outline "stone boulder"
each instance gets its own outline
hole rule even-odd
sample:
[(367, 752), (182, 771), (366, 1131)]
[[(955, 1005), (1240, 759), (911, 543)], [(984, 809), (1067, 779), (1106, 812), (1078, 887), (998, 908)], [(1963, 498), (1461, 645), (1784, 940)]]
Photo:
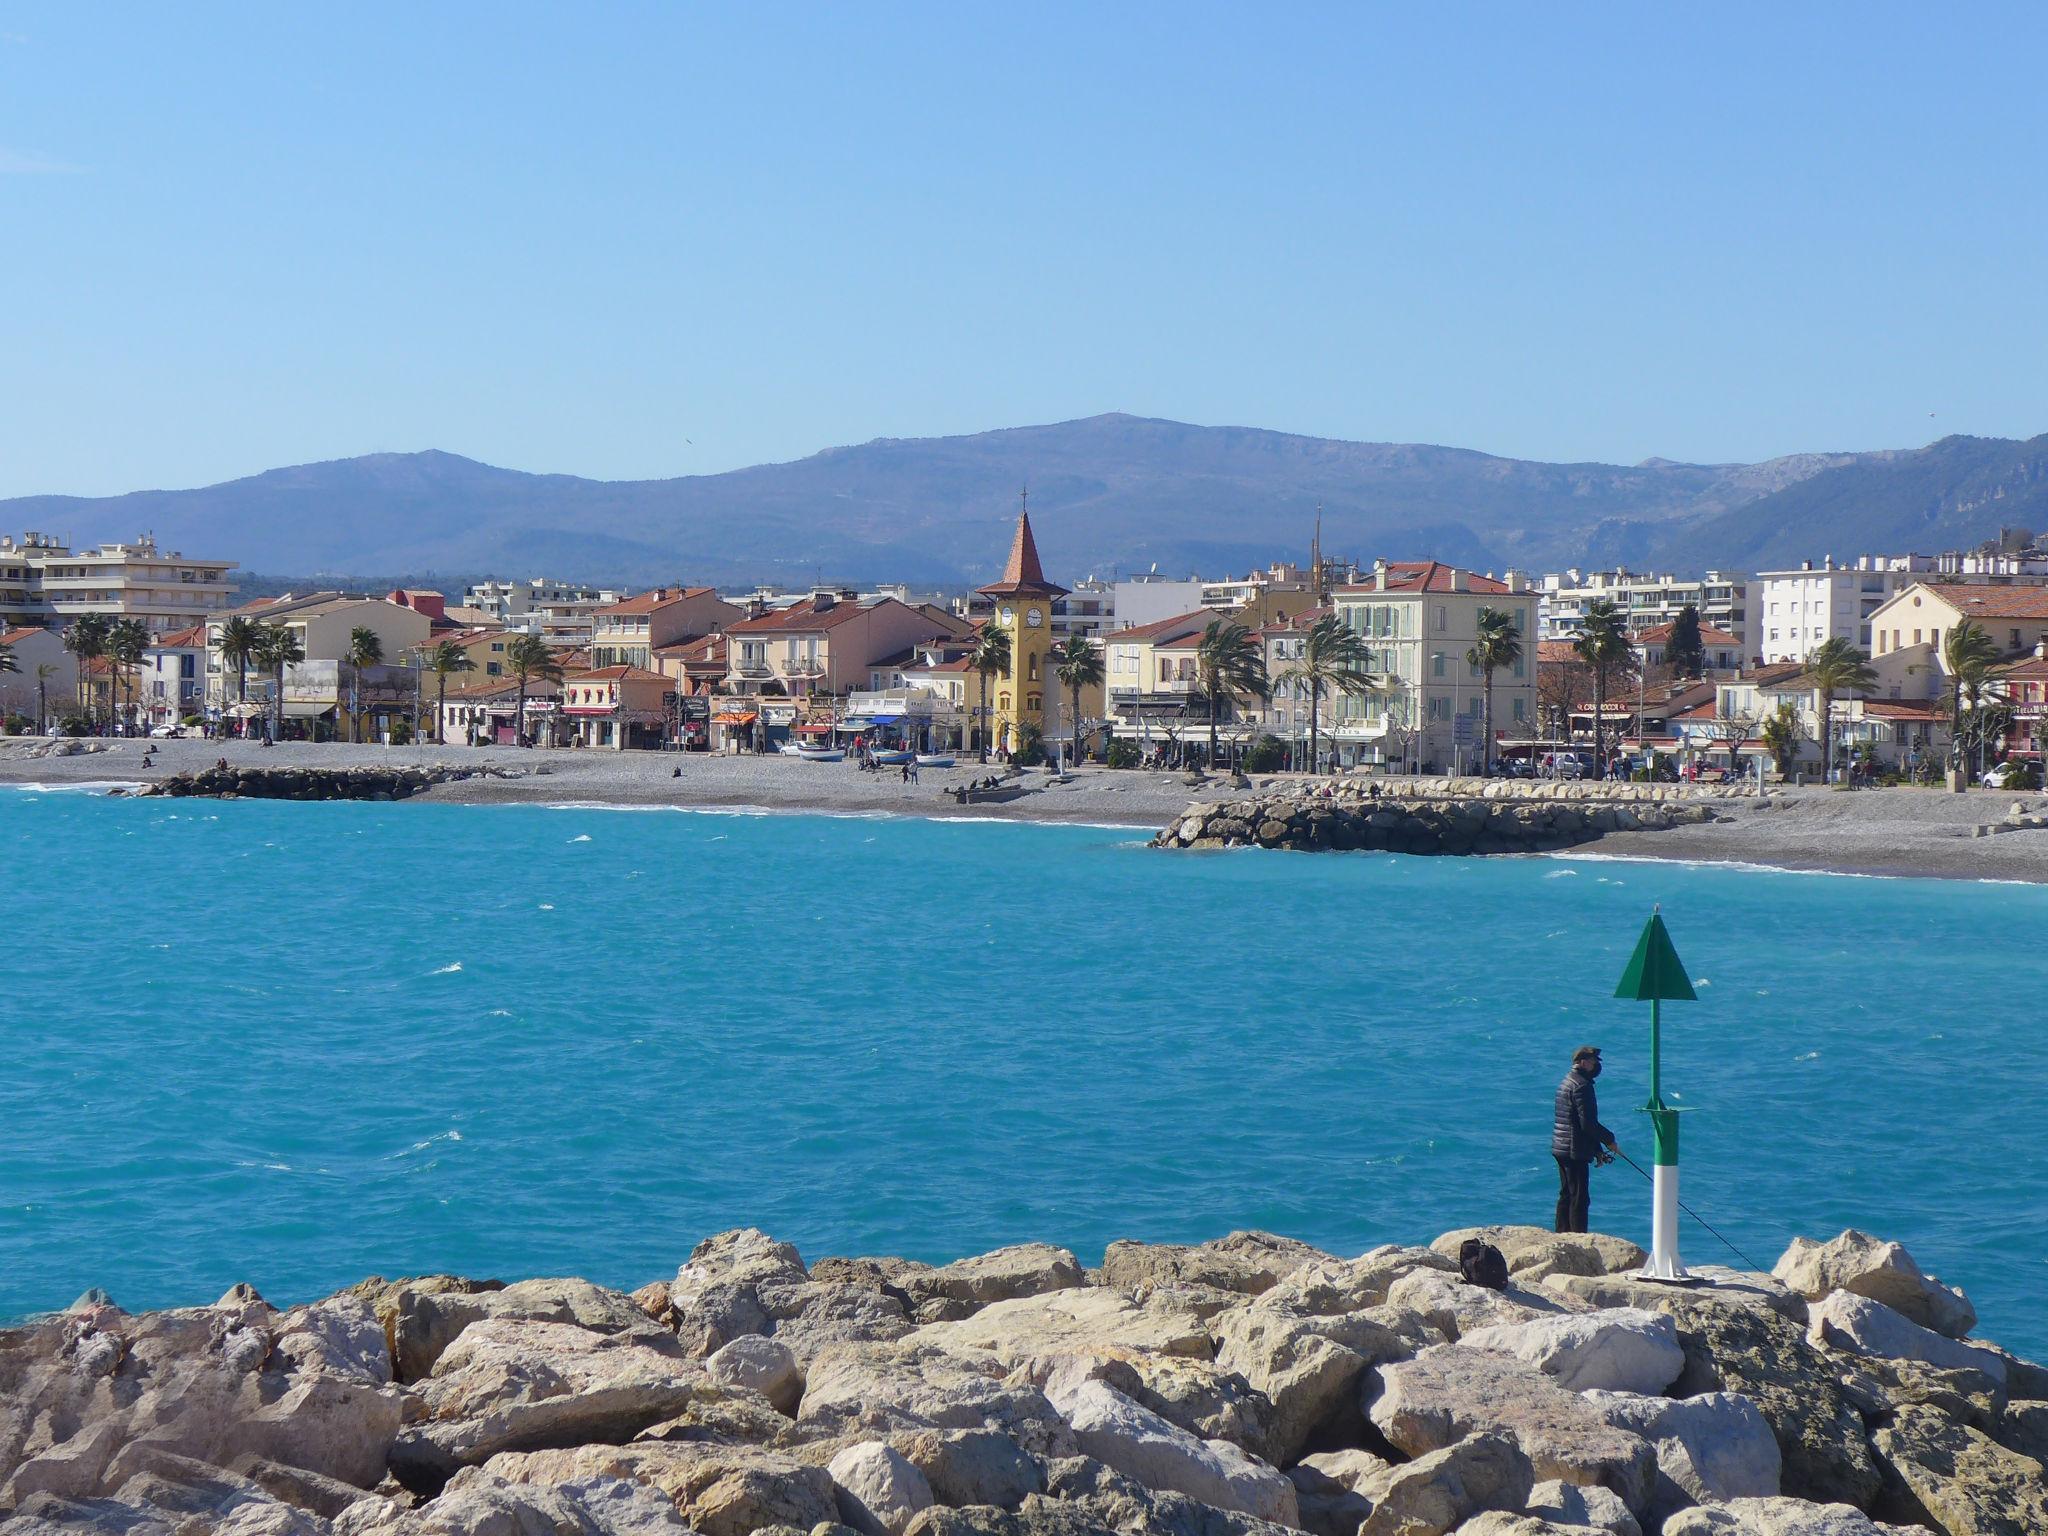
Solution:
[(1501, 1511), (1492, 1511), (1477, 1516), (1458, 1527), (1455, 1536), (1584, 1536), (1584, 1527), (1562, 1523), (1534, 1514), (1517, 1514)]
[(1322, 1316), (1347, 1314), (1385, 1305), (1394, 1282), (1415, 1271), (1431, 1271), (1457, 1277), (1457, 1263), (1427, 1248), (1381, 1245), (1351, 1260), (1321, 1259), (1300, 1267), (1258, 1299), (1263, 1306), (1296, 1314)]
[(1049, 1394), (1055, 1382), (1071, 1386), (1087, 1379), (1100, 1380), (1201, 1439), (1226, 1439), (1267, 1461), (1274, 1410), (1271, 1400), (1255, 1389), (1241, 1375), (1210, 1362), (1163, 1356), (1135, 1356), (1128, 1359), (1077, 1356), (1065, 1359), (1044, 1377)]
[(1520, 1512), (1527, 1503), (1534, 1480), (1530, 1459), (1509, 1439), (1483, 1433), (1427, 1454), (1393, 1470), (1381, 1484), (1371, 1512), (1357, 1536), (1444, 1536), (1475, 1516), (1488, 1511)]
[(2002, 1387), (2006, 1376), (2006, 1360), (1998, 1352), (1967, 1344), (1919, 1325), (1885, 1304), (1855, 1293), (1835, 1291), (1813, 1306), (1809, 1314), (1808, 1338), (1815, 1345), (1887, 1360), (1911, 1360), (1949, 1371), (1977, 1371)]
[(742, 1335), (715, 1351), (704, 1361), (706, 1374), (721, 1386), (757, 1393), (766, 1398), (781, 1412), (793, 1416), (803, 1393), (803, 1379), (795, 1355), (784, 1342), (759, 1335)]
[(1088, 1279), (1074, 1255), (1068, 1250), (1039, 1242), (1006, 1247), (904, 1277), (903, 1289), (917, 1301), (946, 1300), (973, 1307), (1085, 1285)]
[(706, 1381), (701, 1368), (676, 1354), (648, 1348), (630, 1337), (600, 1334), (566, 1324), (489, 1318), (469, 1326), (437, 1360), (433, 1375), (417, 1391), (420, 1419), (406, 1427), (392, 1448), (391, 1469), (409, 1487), (433, 1493), (461, 1466), (479, 1464), (502, 1452), (595, 1442), (621, 1442), (685, 1409)]
[(1657, 1466), (1654, 1450), (1642, 1437), (1610, 1425), (1593, 1404), (1520, 1361), (1456, 1344), (1425, 1349), (1413, 1359), (1381, 1366), (1368, 1375), (1368, 1416), (1392, 1445), (1411, 1456), (1427, 1455), (1473, 1435), (1499, 1435), (1515, 1443), (1529, 1459), (1537, 1477), (1609, 1488), (1637, 1513), (1648, 1507)]
[(1151, 1489), (1176, 1491), (1216, 1508), (1241, 1511), (1260, 1519), (1293, 1525), (1298, 1513), (1294, 1486), (1286, 1477), (1227, 1442), (1201, 1440), (1100, 1381), (1086, 1380), (1070, 1387), (1056, 1386), (1052, 1404), (1066, 1417), (1080, 1450)]
[(1846, 1291), (1882, 1303), (1923, 1327), (1959, 1340), (1967, 1335), (1977, 1321), (1974, 1308), (1963, 1293), (1923, 1273), (1908, 1251), (1901, 1245), (1850, 1228), (1824, 1244), (1796, 1237), (1772, 1269), (1773, 1276), (1811, 1301), (1820, 1301), (1833, 1291)]
[(1597, 1389), (1642, 1394), (1660, 1393), (1679, 1377), (1685, 1362), (1674, 1321), (1669, 1316), (1635, 1309), (1616, 1309), (1594, 1313), (1543, 1317), (1520, 1323), (1490, 1326), (1464, 1331), (1459, 1342), (1467, 1347), (1511, 1355), (1537, 1367), (1570, 1391)]
[(936, 1501), (949, 1506), (985, 1505), (1013, 1511), (1030, 1496), (1044, 1492), (1044, 1478), (1038, 1462), (1007, 1435), (993, 1430), (925, 1431), (898, 1438), (897, 1447), (925, 1477)]
[(460, 1493), (480, 1477), (517, 1487), (562, 1488), (600, 1479), (630, 1483), (661, 1493), (700, 1536), (748, 1536), (768, 1526), (791, 1526), (803, 1531), (841, 1521), (835, 1484), (824, 1467), (806, 1463), (784, 1453), (754, 1447), (695, 1442), (638, 1443), (615, 1447), (588, 1445), (565, 1449), (507, 1453), (494, 1458), (486, 1468), (465, 1471), (449, 1484), (449, 1492)]
[(1892, 1422), (1876, 1431), (1872, 1439), (1886, 1478), (1880, 1513), (1889, 1519), (1931, 1526), (1947, 1536), (2021, 1536), (2048, 1531), (2048, 1471), (2040, 1462), (2007, 1449), (1977, 1429), (1918, 1405), (1900, 1407)]
[(1354, 1536), (1373, 1509), (1371, 1500), (1348, 1485), (1327, 1475), (1304, 1460), (1288, 1470), (1286, 1476), (1295, 1484), (1299, 1525), (1316, 1536)]
[(933, 1491), (923, 1473), (904, 1455), (880, 1441), (866, 1441), (847, 1447), (834, 1456), (826, 1469), (838, 1490), (838, 1503), (844, 1523), (871, 1536), (902, 1536), (914, 1516), (935, 1503)]
[(1431, 1250), (1456, 1263), (1463, 1241), (1476, 1238), (1501, 1250), (1511, 1273), (1531, 1284), (1549, 1274), (1601, 1275), (1640, 1270), (1649, 1256), (1635, 1243), (1605, 1234), (1559, 1234), (1540, 1227), (1507, 1225), (1466, 1228), (1443, 1234), (1430, 1245)]
[(763, 1287), (802, 1285), (810, 1278), (797, 1249), (751, 1227), (723, 1232), (700, 1242), (669, 1287), (669, 1299), (679, 1339), (687, 1353), (703, 1359), (737, 1337), (770, 1332), (771, 1318), (762, 1298)]
[(1450, 1341), (1456, 1343), (1467, 1330), (1522, 1323), (1541, 1317), (1590, 1310), (1577, 1300), (1511, 1281), (1505, 1293), (1467, 1283), (1454, 1273), (1419, 1268), (1404, 1275), (1388, 1287), (1387, 1304), (1418, 1313)]
[(470, 1325), (488, 1318), (571, 1325), (595, 1333), (630, 1337), (649, 1348), (677, 1353), (669, 1331), (649, 1317), (631, 1296), (573, 1278), (534, 1279), (507, 1286), (469, 1287), (468, 1282), (448, 1283), (449, 1277), (430, 1277), (426, 1282), (399, 1282), (385, 1289), (375, 1302), (388, 1332), (398, 1381), (412, 1383), (429, 1377), (441, 1355)]
[(1035, 1455), (1072, 1455), (1073, 1442), (1064, 1420), (1033, 1384), (1010, 1380), (1010, 1369), (992, 1356), (940, 1350), (908, 1339), (892, 1343), (835, 1345), (825, 1349), (810, 1363), (798, 1412), (798, 1423), (815, 1431), (869, 1438), (925, 1430), (997, 1429)]
[(1924, 1531), (1877, 1522), (1850, 1505), (1810, 1503), (1785, 1497), (1737, 1499), (1724, 1505), (1690, 1508), (1675, 1515), (1663, 1526), (1663, 1536), (1925, 1536)]
[(1311, 1301), (1281, 1285), (1249, 1305), (1220, 1314), (1209, 1322), (1216, 1342), (1216, 1365), (1239, 1375), (1271, 1404), (1263, 1442), (1252, 1448), (1279, 1466), (1293, 1462), (1320, 1432), (1358, 1424), (1359, 1384), (1368, 1366), (1408, 1358), (1442, 1337), (1415, 1314), (1389, 1307), (1325, 1314), (1304, 1311)]
[(1186, 1282), (1247, 1295), (1259, 1295), (1308, 1263), (1328, 1260), (1331, 1256), (1295, 1240), (1256, 1231), (1236, 1231), (1223, 1238), (1197, 1245), (1150, 1244), (1126, 1240), (1113, 1241), (1106, 1249), (1100, 1275), (1104, 1285), (1128, 1291), (1166, 1281)]
[(660, 1491), (625, 1479), (592, 1476), (549, 1487), (520, 1487), (472, 1470), (431, 1503), (414, 1509), (392, 1500), (366, 1499), (342, 1512), (334, 1521), (333, 1536), (558, 1536), (690, 1536), (691, 1527), (676, 1505)]
[(1528, 1515), (1571, 1529), (1601, 1531), (1610, 1536), (1644, 1536), (1641, 1524), (1616, 1494), (1603, 1487), (1585, 1487), (1556, 1480), (1535, 1484), (1524, 1509)]
[(1779, 1496), (1782, 1459), (1772, 1428), (1752, 1402), (1736, 1393), (1711, 1393), (1683, 1400), (1595, 1391), (1587, 1395), (1610, 1424), (1648, 1440), (1656, 1452), (1658, 1471), (1648, 1513), (1654, 1523), (1689, 1505)]
[(1139, 1305), (1117, 1291), (1100, 1286), (1062, 1289), (990, 1303), (963, 1320), (924, 1325), (911, 1336), (919, 1343), (944, 1350), (987, 1353), (1042, 1380), (1060, 1360), (1073, 1357), (1127, 1360), (1152, 1354), (1207, 1361), (1214, 1349), (1202, 1318), (1164, 1303)]
[(906, 1336), (915, 1329), (910, 1298), (892, 1283), (822, 1282), (814, 1279), (807, 1282), (780, 1282), (754, 1287), (751, 1299), (765, 1317), (772, 1336), (791, 1351), (801, 1367), (829, 1344), (854, 1342), (886, 1342)]
[(1089, 1456), (1055, 1459), (1046, 1465), (1046, 1494), (1026, 1500), (1018, 1513), (1027, 1519), (1055, 1516), (1065, 1521), (1084, 1520), (1097, 1529), (1156, 1536), (1287, 1536), (1298, 1528), (1200, 1502), (1178, 1491), (1153, 1489)]
[(205, 1463), (157, 1450), (145, 1444), (129, 1447), (111, 1494), (76, 1499), (39, 1491), (23, 1500), (3, 1524), (10, 1536), (85, 1536), (89, 1533), (118, 1532), (126, 1536), (185, 1536), (189, 1532), (218, 1536), (328, 1536), (326, 1521), (272, 1497), (251, 1481)]
[[(1690, 1306), (1713, 1305), (1771, 1311), (1789, 1320), (1804, 1325), (1809, 1307), (1804, 1297), (1767, 1274), (1712, 1265), (1692, 1265), (1688, 1272), (1695, 1283), (1682, 1292)], [(1628, 1274), (1597, 1275), (1593, 1276), (1552, 1273), (1539, 1282), (1545, 1291), (1592, 1308), (1634, 1307), (1649, 1310), (1668, 1310), (1675, 1293), (1669, 1285)]]

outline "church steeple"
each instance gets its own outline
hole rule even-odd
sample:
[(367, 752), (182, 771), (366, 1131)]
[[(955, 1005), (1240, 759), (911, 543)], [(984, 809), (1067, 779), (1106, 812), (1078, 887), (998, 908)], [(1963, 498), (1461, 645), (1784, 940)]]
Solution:
[(1028, 487), (1020, 495), (1020, 510), (1007, 562), (999, 580), (978, 589), (981, 593), (992, 596), (1064, 595), (1067, 589), (1048, 582), (1043, 571), (1028, 513)]

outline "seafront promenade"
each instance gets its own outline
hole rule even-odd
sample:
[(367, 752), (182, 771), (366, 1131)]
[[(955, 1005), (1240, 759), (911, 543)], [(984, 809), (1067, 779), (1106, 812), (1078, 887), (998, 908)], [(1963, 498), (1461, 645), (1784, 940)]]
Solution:
[[(1029, 792), (1010, 801), (961, 807), (947, 791), (998, 770), (965, 758), (952, 770), (925, 769), (913, 785), (891, 770), (865, 774), (844, 763), (813, 763), (772, 756), (422, 746), (411, 748), (287, 743), (271, 749), (240, 742), (110, 740), (80, 743), (71, 755), (47, 755), (33, 738), (0, 739), (0, 784), (144, 783), (209, 767), (223, 757), (236, 766), (331, 768), (449, 766), (476, 776), (431, 787), (419, 800), (446, 803), (716, 807), (1106, 824), (1157, 830), (1183, 817), (1191, 806), (1216, 807), (1241, 794), (1221, 775), (1191, 787), (1181, 773), (1084, 767), (1059, 784), (1041, 770), (1020, 777)], [(1772, 786), (1764, 796), (1714, 797), (1715, 821), (1654, 831), (1610, 831), (1574, 851), (1599, 855), (1751, 864), (1792, 870), (2048, 883), (2048, 828), (2010, 827), (2015, 806), (2030, 816), (2048, 809), (2048, 795), (1975, 789), (1960, 795), (1919, 788), (1845, 790)], [(1304, 781), (1287, 775), (1260, 775), (1253, 782), (1257, 793), (1286, 792)], [(145, 746), (154, 766), (141, 767)]]

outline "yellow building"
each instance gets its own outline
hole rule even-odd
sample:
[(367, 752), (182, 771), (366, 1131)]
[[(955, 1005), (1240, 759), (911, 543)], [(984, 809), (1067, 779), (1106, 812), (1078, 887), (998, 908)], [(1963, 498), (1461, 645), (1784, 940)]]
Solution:
[(977, 590), (995, 602), (994, 622), (1010, 637), (1011, 655), (1009, 670), (992, 679), (991, 720), (992, 742), (998, 751), (1015, 750), (1025, 725), (1042, 735), (1046, 725), (1045, 694), (1059, 688), (1050, 657), (1054, 639), (1051, 622), (1052, 603), (1068, 590), (1045, 580), (1027, 512), (1021, 510), (1011, 550), (1001, 579)]

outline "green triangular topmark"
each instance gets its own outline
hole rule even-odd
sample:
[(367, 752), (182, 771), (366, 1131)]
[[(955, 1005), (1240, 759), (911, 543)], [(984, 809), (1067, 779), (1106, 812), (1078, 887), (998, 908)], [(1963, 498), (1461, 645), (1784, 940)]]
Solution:
[(1638, 1000), (1696, 1000), (1696, 994), (1659, 915), (1654, 911), (1646, 925), (1614, 995), (1618, 998)]

